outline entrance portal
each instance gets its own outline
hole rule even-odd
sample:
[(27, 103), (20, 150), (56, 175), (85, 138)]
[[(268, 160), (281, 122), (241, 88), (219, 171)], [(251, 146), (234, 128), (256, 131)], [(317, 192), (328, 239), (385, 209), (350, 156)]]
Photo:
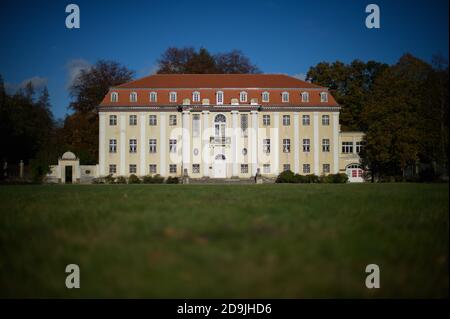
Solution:
[(215, 158), (213, 168), (214, 178), (226, 178), (226, 159), (224, 155), (222, 154), (217, 154)]
[(71, 184), (73, 179), (72, 178), (73, 171), (72, 166), (65, 166), (65, 183), (67, 184)]

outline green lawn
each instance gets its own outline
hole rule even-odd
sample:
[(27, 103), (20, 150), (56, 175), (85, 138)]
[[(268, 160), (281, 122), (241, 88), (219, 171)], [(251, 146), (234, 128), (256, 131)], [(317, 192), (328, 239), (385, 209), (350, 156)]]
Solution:
[[(281, 298), (330, 297), (448, 297), (449, 211), (448, 184), (334, 184), (282, 185), (88, 185), (0, 186), (0, 297), (268, 297)], [(81, 271), (81, 288), (69, 290), (65, 287), (65, 266), (71, 263), (79, 264)], [(381, 288), (369, 290), (365, 286), (365, 266), (372, 263), (379, 264), (381, 272)]]

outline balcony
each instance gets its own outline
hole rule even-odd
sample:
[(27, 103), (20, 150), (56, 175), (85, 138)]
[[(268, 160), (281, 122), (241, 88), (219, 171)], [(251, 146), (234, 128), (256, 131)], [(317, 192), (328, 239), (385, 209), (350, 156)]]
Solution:
[(217, 145), (227, 145), (231, 144), (231, 138), (229, 137), (215, 136), (211, 136), (210, 139), (210, 144)]

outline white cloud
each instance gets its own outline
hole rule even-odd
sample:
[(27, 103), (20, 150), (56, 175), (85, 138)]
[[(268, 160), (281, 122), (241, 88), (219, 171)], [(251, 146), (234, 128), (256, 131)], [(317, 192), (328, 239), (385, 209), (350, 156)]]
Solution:
[(73, 82), (81, 71), (81, 70), (88, 69), (92, 66), (91, 65), (90, 63), (83, 59), (74, 59), (69, 61), (66, 65), (67, 73), (67, 87), (69, 87)]
[(43, 77), (38, 76), (34, 76), (26, 79), (21, 82), (21, 83), (17, 84), (6, 82), (5, 85), (5, 89), (7, 93), (12, 94), (21, 89), (24, 89), (29, 82), (31, 82), (35, 91), (36, 92), (41, 90), (47, 85), (48, 81), (48, 79)]

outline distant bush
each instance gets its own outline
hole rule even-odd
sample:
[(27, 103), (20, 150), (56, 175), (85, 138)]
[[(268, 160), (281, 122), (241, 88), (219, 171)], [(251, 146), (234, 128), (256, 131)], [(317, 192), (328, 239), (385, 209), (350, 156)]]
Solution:
[(104, 178), (95, 178), (92, 180), (92, 184), (103, 184), (105, 183)]
[(115, 178), (111, 175), (113, 174), (111, 174), (107, 175), (104, 179), (104, 182), (108, 184), (114, 184), (115, 182)]
[(171, 177), (169, 176), (166, 181), (167, 184), (178, 184), (179, 182), (179, 178), (177, 177)]
[(132, 174), (129, 176), (128, 183), (131, 184), (140, 184), (141, 182), (141, 181), (138, 176), (134, 175), (136, 174)]
[(295, 174), (291, 171), (287, 170), (279, 174), (276, 180), (276, 183), (346, 183), (348, 180), (348, 176), (345, 174), (333, 174), (318, 176), (314, 174), (310, 174), (306, 175)]
[(164, 182), (164, 178), (159, 175), (160, 174), (155, 174), (154, 176), (148, 175), (143, 178), (142, 182), (146, 184), (160, 184)]
[(121, 176), (120, 176), (116, 179), (116, 183), (119, 184), (127, 184), (127, 181), (125, 177)]

